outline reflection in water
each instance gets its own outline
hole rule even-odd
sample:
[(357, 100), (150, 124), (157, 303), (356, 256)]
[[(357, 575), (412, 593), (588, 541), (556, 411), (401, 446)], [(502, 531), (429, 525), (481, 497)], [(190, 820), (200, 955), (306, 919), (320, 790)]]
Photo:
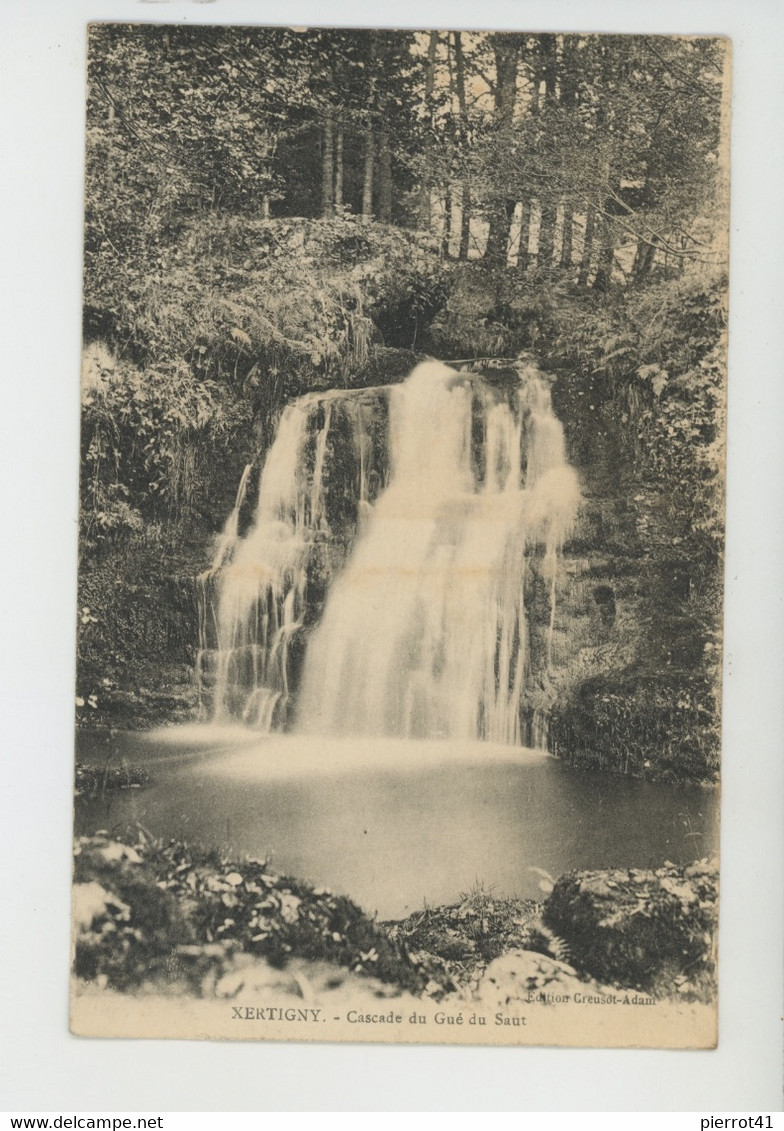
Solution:
[(156, 836), (180, 838), (233, 855), (269, 856), (275, 868), (348, 895), (381, 918), (402, 916), (424, 905), (451, 902), (478, 882), (507, 896), (539, 897), (537, 867), (554, 876), (574, 868), (651, 867), (669, 860), (679, 864), (712, 853), (716, 845), (717, 800), (715, 790), (578, 774), (546, 754), (519, 748), (470, 743), (374, 740), (372, 761), (363, 742), (286, 736), (262, 737), (239, 728), (191, 727), (150, 735), (79, 732), (80, 760), (143, 766), (150, 772), (151, 786), (77, 801), (77, 833), (84, 834), (103, 828), (119, 836), (138, 822)]

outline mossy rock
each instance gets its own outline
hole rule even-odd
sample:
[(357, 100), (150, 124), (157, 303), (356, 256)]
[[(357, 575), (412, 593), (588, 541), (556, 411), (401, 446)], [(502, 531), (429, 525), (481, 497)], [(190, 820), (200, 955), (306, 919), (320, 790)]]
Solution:
[(265, 959), (272, 967), (282, 967), (295, 958), (322, 961), (416, 992), (423, 990), (427, 976), (409, 960), (404, 950), (351, 900), (295, 879), (274, 875), (262, 860), (230, 860), (175, 841), (164, 844), (145, 839), (132, 846), (98, 835), (77, 841), (74, 873), (75, 975), (124, 992), (149, 985), (171, 991), (207, 992), (242, 954)]
[(544, 923), (566, 942), (575, 967), (603, 981), (632, 986), (660, 995), (675, 993), (699, 997), (710, 996), (715, 972), (715, 943), (718, 874), (715, 864), (704, 860), (682, 867), (669, 863), (655, 871), (636, 869), (574, 872), (560, 878), (546, 902), (543, 917)]

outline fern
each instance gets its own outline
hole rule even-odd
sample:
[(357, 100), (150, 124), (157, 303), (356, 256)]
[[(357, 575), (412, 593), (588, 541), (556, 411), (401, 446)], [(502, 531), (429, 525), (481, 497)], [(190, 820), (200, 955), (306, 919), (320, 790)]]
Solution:
[(541, 920), (537, 920), (527, 927), (524, 937), (525, 941), (524, 948), (543, 954), (567, 965), (571, 965), (571, 952), (567, 942), (548, 928)]

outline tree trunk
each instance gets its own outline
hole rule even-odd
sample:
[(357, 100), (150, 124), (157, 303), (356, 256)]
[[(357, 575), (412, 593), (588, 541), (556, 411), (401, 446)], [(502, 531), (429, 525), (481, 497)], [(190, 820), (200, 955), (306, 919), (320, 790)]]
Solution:
[[(465, 161), (468, 148), (468, 121), (465, 88), (465, 69), (461, 33), (457, 30), (453, 35), (455, 58), (455, 79), (459, 113), (459, 126), (458, 131), (461, 159)], [(458, 256), (460, 260), (468, 260), (470, 242), (471, 206), (471, 191), (469, 174), (464, 170), (461, 186), (461, 229)]]
[[(654, 261), (657, 248), (658, 239), (655, 235), (648, 239), (642, 237), (638, 240), (631, 274), (634, 282), (641, 282), (649, 273)], [(640, 202), (640, 206), (644, 209), (654, 203), (655, 195), (651, 177), (647, 177), (643, 186)]]
[(368, 121), (365, 132), (365, 147), (361, 218), (363, 223), (369, 223), (372, 218), (373, 210), (373, 194), (375, 151), (375, 141), (372, 121)]
[(521, 207), (520, 224), (520, 233), (517, 268), (521, 273), (525, 273), (528, 269), (530, 262), (529, 250), (531, 217), (531, 201), (527, 198), (523, 198), (520, 203)]
[(377, 82), (378, 32), (369, 32), (369, 48), (367, 64), (367, 73), (369, 77), (367, 100), (367, 121), (365, 129), (365, 141), (361, 217), (361, 223), (366, 224), (371, 221), (373, 214), (373, 198), (375, 151), (374, 116), (377, 109)]
[(465, 260), (469, 259), (470, 241), (471, 234), (470, 230), (472, 206), (471, 202), (470, 187), (466, 178), (462, 184), (461, 197), (461, 221), (460, 240), (458, 254), (458, 259)]
[(496, 85), (494, 99), (494, 107), (496, 119), (500, 125), (505, 126), (511, 122), (515, 107), (517, 74), (520, 58), (520, 41), (518, 36), (501, 33), (493, 36), (493, 46), (496, 68)]
[[(555, 238), (555, 230), (557, 218), (557, 200), (550, 198), (540, 199), (541, 215), (538, 242), (537, 267), (547, 269), (553, 265)], [(545, 110), (555, 106), (557, 99), (557, 40), (554, 34), (544, 34), (539, 37), (541, 56), (541, 71), (544, 84), (544, 96)]]
[(556, 36), (552, 34), (544, 34), (539, 37), (540, 41), (542, 57), (542, 75), (545, 86), (545, 104), (554, 105), (557, 100), (557, 43)]
[(506, 224), (506, 211), (502, 202), (495, 202), (489, 214), (488, 236), (485, 248), (485, 257), (490, 265), (498, 267), (505, 267), (508, 241), (508, 236)]
[(538, 61), (534, 61), (532, 65), (532, 89), (529, 104), (529, 113), (533, 118), (539, 113), (541, 100), (540, 95), (542, 79), (542, 74), (540, 65)]
[(451, 254), (452, 216), (452, 196), (450, 187), (447, 186), (444, 197), (444, 223), (442, 239), (442, 253), (445, 258), (449, 258)]
[(323, 128), (322, 169), (322, 194), (321, 201), (323, 218), (331, 218), (334, 214), (333, 177), (334, 173), (334, 117), (332, 112), (330, 108), (324, 113)]
[(638, 242), (632, 269), (632, 277), (635, 282), (642, 282), (649, 273), (654, 262), (657, 249), (655, 240), (648, 241), (642, 240)]
[(605, 293), (611, 285), (615, 246), (615, 226), (610, 216), (604, 215), (601, 221), (601, 241), (596, 274), (593, 285), (594, 290)]
[(344, 159), (343, 160), (344, 132), (342, 122), (339, 122), (336, 133), (335, 148), (335, 169), (334, 192), (334, 207), (336, 212), (342, 211), (343, 199)]
[(555, 229), (557, 215), (557, 206), (549, 200), (540, 200), (541, 213), (538, 239), (537, 264), (539, 268), (548, 268), (553, 265)]
[(578, 277), (578, 285), (583, 287), (587, 286), (591, 268), (595, 230), (595, 210), (589, 207), (586, 216), (586, 220)]
[(381, 223), (390, 224), (392, 220), (392, 174), (391, 153), (389, 145), (389, 133), (383, 126), (379, 133), (379, 150), (378, 154), (379, 166), (378, 189), (379, 193), (378, 208), (378, 215)]
[(580, 70), (578, 42), (579, 37), (571, 36), (562, 37), (559, 72), (559, 104), (568, 111), (572, 111), (577, 107), (578, 77)]
[(573, 216), (571, 206), (565, 202), (563, 208), (563, 230), (560, 263), (561, 268), (566, 271), (570, 271), (572, 266), (573, 244)]
[[(578, 38), (573, 36), (563, 36), (561, 40), (561, 47), (558, 59), (558, 104), (566, 111), (567, 119), (576, 112), (577, 104), (579, 66), (578, 59)], [(567, 197), (563, 202), (563, 232), (560, 261), (560, 267), (571, 275), (573, 267), (574, 243), (574, 202)]]
[[(418, 206), (418, 219), (420, 228), (424, 230), (430, 226), (431, 218), (431, 171), (430, 166), (432, 142), (429, 134), (425, 142), (423, 157), (423, 172), (420, 184)], [(439, 35), (438, 31), (431, 31), (429, 36), (427, 62), (425, 76), (424, 103), (426, 119), (428, 123), (428, 129), (432, 132), (434, 126), (432, 101), (435, 85), (436, 60)]]
[[(494, 98), (494, 113), (496, 126), (500, 135), (510, 128), (513, 121), (516, 98), (517, 75), (520, 58), (521, 39), (517, 36), (502, 33), (491, 36), (495, 60), (496, 80)], [(488, 235), (484, 256), (492, 266), (506, 267), (510, 233), (510, 226), (516, 202), (512, 199), (501, 199), (493, 202), (490, 209)]]

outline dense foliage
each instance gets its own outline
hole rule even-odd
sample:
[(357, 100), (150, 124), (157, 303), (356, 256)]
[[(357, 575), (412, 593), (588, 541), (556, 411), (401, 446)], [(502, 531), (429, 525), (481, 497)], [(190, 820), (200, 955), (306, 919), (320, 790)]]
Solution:
[[(349, 384), (362, 379), (372, 355), (389, 346), (414, 348), (421, 330), (444, 299), (444, 271), (433, 246), (399, 229), (359, 225), (349, 218), (324, 221), (263, 221), (213, 215), (198, 223), (192, 220), (162, 257), (160, 269), (148, 276), (133, 258), (108, 279), (87, 278), (87, 314), (105, 327), (104, 340), (87, 349), (83, 382), (83, 445), (82, 522), (85, 547), (143, 530), (143, 520), (170, 527), (190, 518), (196, 504), (210, 494), (209, 482), (225, 451), (256, 449), (267, 444), (283, 401), (316, 385)], [(240, 476), (234, 455), (232, 487)]]
[(589, 677), (554, 713), (552, 735), (562, 752), (583, 765), (666, 778), (712, 779), (718, 768), (720, 748), (721, 618), (723, 545), (726, 280), (692, 274), (628, 293), (585, 316), (565, 318), (548, 346), (553, 362), (581, 375), (563, 383), (558, 409), (567, 421), (575, 459), (592, 470), (594, 490), (623, 499), (628, 541), (617, 556), (615, 568), (634, 571), (639, 642), (631, 659), (618, 670)]
[(139, 369), (129, 363), (117, 363), (100, 348), (88, 356), (83, 385), (82, 439), (83, 443), (83, 546), (88, 549), (107, 536), (120, 541), (124, 535), (147, 530), (149, 536), (160, 532), (160, 523), (178, 521), (186, 507), (193, 505), (196, 492), (211, 472), (209, 457), (248, 415), (246, 406), (231, 397), (215, 381), (195, 381), (182, 361)]
[(189, 218), (217, 212), (261, 217), (295, 215), (331, 217), (348, 213), (433, 230), (449, 254), (505, 265), (509, 254), (522, 269), (559, 267), (602, 290), (620, 273), (641, 280), (657, 264), (710, 259), (717, 181), (724, 175), (719, 141), (724, 52), (721, 40), (645, 37), (221, 28), (95, 24), (91, 33), (88, 115), (87, 267), (98, 286), (131, 259), (145, 276), (161, 268), (161, 255)]
[[(133, 527), (140, 509), (179, 517), (194, 487), (191, 438), (230, 436), (247, 407), (269, 420), (284, 397), (318, 380), (345, 382), (366, 363), (373, 343), (472, 355), (516, 352), (571, 317), (562, 301), (548, 322), (548, 292), (604, 291), (613, 284), (674, 276), (722, 259), (725, 162), (720, 138), (724, 48), (722, 40), (508, 33), (438, 33), (97, 23), (91, 28), (88, 83), (85, 260), (85, 323), (87, 339), (104, 341), (121, 364), (86, 405), (87, 536)], [(679, 303), (677, 285), (653, 315), (640, 371), (654, 389), (680, 362), (656, 328)], [(636, 348), (624, 311), (594, 311), (596, 326), (610, 331), (603, 348), (614, 360)], [(664, 443), (690, 436), (657, 411), (650, 425)], [(449, 258), (478, 260), (478, 269), (447, 282)], [(660, 399), (666, 417), (672, 397)]]
[(163, 845), (143, 836), (134, 847), (98, 836), (77, 841), (74, 872), (74, 913), (76, 929), (74, 968), (75, 976), (119, 990), (165, 988), (199, 993), (214, 992), (217, 980), (232, 969), (232, 960), (240, 951), (280, 966), (293, 958), (327, 961), (414, 991), (423, 989), (428, 979), (378, 925), (347, 898), (274, 873), (263, 860), (232, 861), (175, 841)]

